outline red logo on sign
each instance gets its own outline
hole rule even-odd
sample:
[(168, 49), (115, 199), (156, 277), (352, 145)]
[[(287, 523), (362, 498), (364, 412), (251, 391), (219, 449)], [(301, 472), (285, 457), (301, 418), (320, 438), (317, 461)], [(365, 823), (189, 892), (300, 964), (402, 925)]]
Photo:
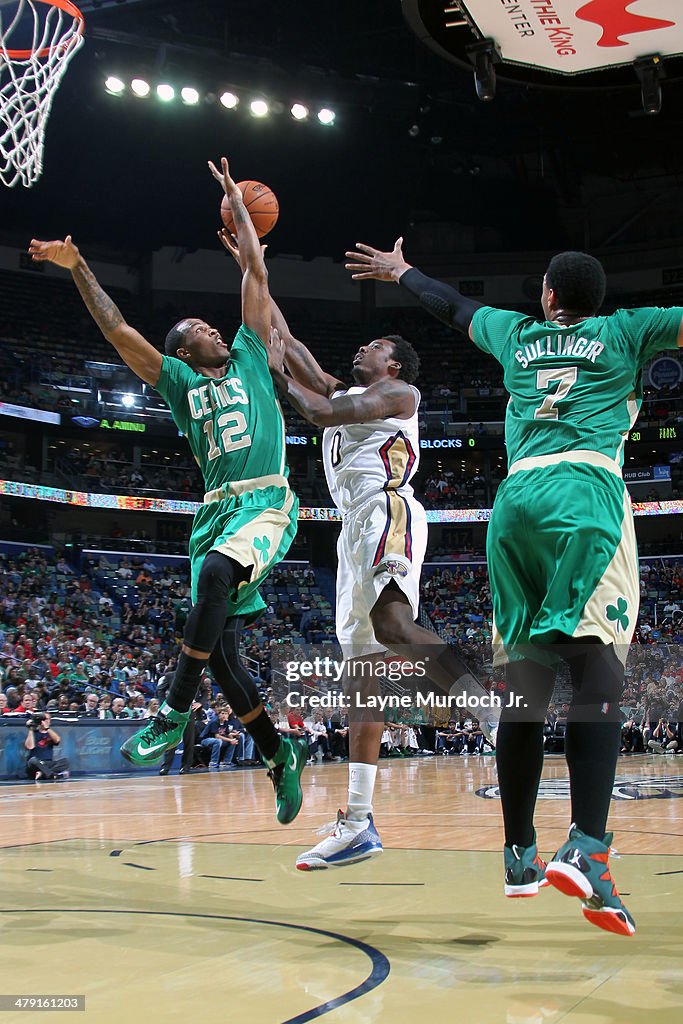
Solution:
[(628, 45), (620, 36), (635, 34), (675, 26), (674, 22), (629, 13), (628, 8), (635, 0), (591, 0), (576, 12), (577, 17), (596, 24), (602, 28), (602, 34), (597, 46), (610, 47)]

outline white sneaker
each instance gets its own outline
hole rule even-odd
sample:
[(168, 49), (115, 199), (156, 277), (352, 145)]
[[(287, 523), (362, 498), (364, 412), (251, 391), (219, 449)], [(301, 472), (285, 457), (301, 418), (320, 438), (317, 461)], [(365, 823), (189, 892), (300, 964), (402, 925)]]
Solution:
[[(486, 720), (482, 719), (479, 724), (485, 739), (491, 747), (495, 750), (497, 733), (499, 724), (499, 720), (496, 718), (490, 718)], [(491, 714), (493, 710), (489, 709), (489, 714)]]
[(296, 862), (296, 868), (303, 871), (343, 866), (361, 861), (379, 855), (384, 851), (371, 814), (361, 821), (353, 821), (346, 819), (340, 809), (332, 832), (312, 849), (298, 856)]

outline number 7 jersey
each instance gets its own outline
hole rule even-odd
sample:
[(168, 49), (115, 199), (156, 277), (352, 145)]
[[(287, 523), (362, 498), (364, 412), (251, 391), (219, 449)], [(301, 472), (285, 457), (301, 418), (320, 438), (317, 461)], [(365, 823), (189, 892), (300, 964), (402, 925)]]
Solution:
[(642, 367), (659, 351), (676, 348), (683, 312), (682, 307), (621, 310), (607, 316), (595, 316), (565, 327), (554, 322), (539, 322), (522, 314), (483, 306), (475, 312), (470, 329), (476, 346), (495, 357), (503, 365), (505, 386), (510, 396), (506, 414), (505, 433), (509, 466), (523, 459), (576, 451), (597, 451), (621, 466), (625, 439), (638, 415), (642, 401)]
[(274, 475), (287, 477), (289, 472), (286, 459), (284, 418), (268, 366), (266, 349), (255, 333), (242, 324), (235, 337), (223, 378), (211, 378), (196, 372), (179, 358), (164, 356), (156, 389), (169, 405), (174, 421), (187, 440), (203, 475), (207, 492), (240, 480), (253, 480)]

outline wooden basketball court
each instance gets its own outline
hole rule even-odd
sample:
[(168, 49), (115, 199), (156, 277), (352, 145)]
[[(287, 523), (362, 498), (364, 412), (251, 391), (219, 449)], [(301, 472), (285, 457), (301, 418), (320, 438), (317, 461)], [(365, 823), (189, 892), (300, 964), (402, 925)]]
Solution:
[[(427, 1019), (485, 1024), (645, 1024), (657, 1018), (682, 1019), (683, 759), (651, 756), (620, 759), (611, 823), (621, 859), (613, 859), (613, 873), (639, 928), (632, 940), (603, 933), (583, 921), (579, 903), (547, 888), (532, 900), (506, 900), (502, 894), (502, 836), (492, 757), (436, 758), (380, 763), (375, 816), (386, 849), (382, 858), (337, 871), (300, 873), (293, 866), (296, 854), (319, 840), (314, 833), (345, 799), (346, 764), (306, 769), (304, 810), (292, 827), (280, 828), (274, 821), (272, 790), (263, 770), (186, 776), (103, 779), (5, 787), (2, 820), (2, 993), (86, 995), (85, 1015), (69, 1013), (76, 1020), (98, 1022), (241, 1020), (255, 1024), (296, 1024), (319, 1019), (347, 1024)], [(540, 850), (549, 854), (562, 842), (569, 822), (564, 761), (551, 757), (546, 763), (537, 818)], [(36, 1013), (7, 1011), (1, 1021), (35, 1019)]]

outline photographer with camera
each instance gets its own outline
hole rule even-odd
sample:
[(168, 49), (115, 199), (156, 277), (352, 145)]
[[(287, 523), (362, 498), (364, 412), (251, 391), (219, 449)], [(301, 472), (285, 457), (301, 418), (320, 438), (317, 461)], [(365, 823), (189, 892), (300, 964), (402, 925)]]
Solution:
[(28, 729), (28, 733), (24, 744), (29, 753), (27, 768), (30, 772), (35, 772), (35, 781), (39, 783), (43, 779), (54, 779), (58, 776), (62, 778), (68, 779), (69, 775), (67, 758), (53, 758), (53, 748), (59, 745), (61, 741), (58, 733), (50, 727), (51, 720), (49, 712), (39, 712), (29, 717), (26, 724)]
[(648, 748), (653, 751), (660, 754), (669, 752), (674, 753), (678, 748), (678, 742), (676, 738), (675, 722), (673, 729), (667, 718), (660, 718), (657, 726), (652, 733), (652, 737), (648, 742)]

